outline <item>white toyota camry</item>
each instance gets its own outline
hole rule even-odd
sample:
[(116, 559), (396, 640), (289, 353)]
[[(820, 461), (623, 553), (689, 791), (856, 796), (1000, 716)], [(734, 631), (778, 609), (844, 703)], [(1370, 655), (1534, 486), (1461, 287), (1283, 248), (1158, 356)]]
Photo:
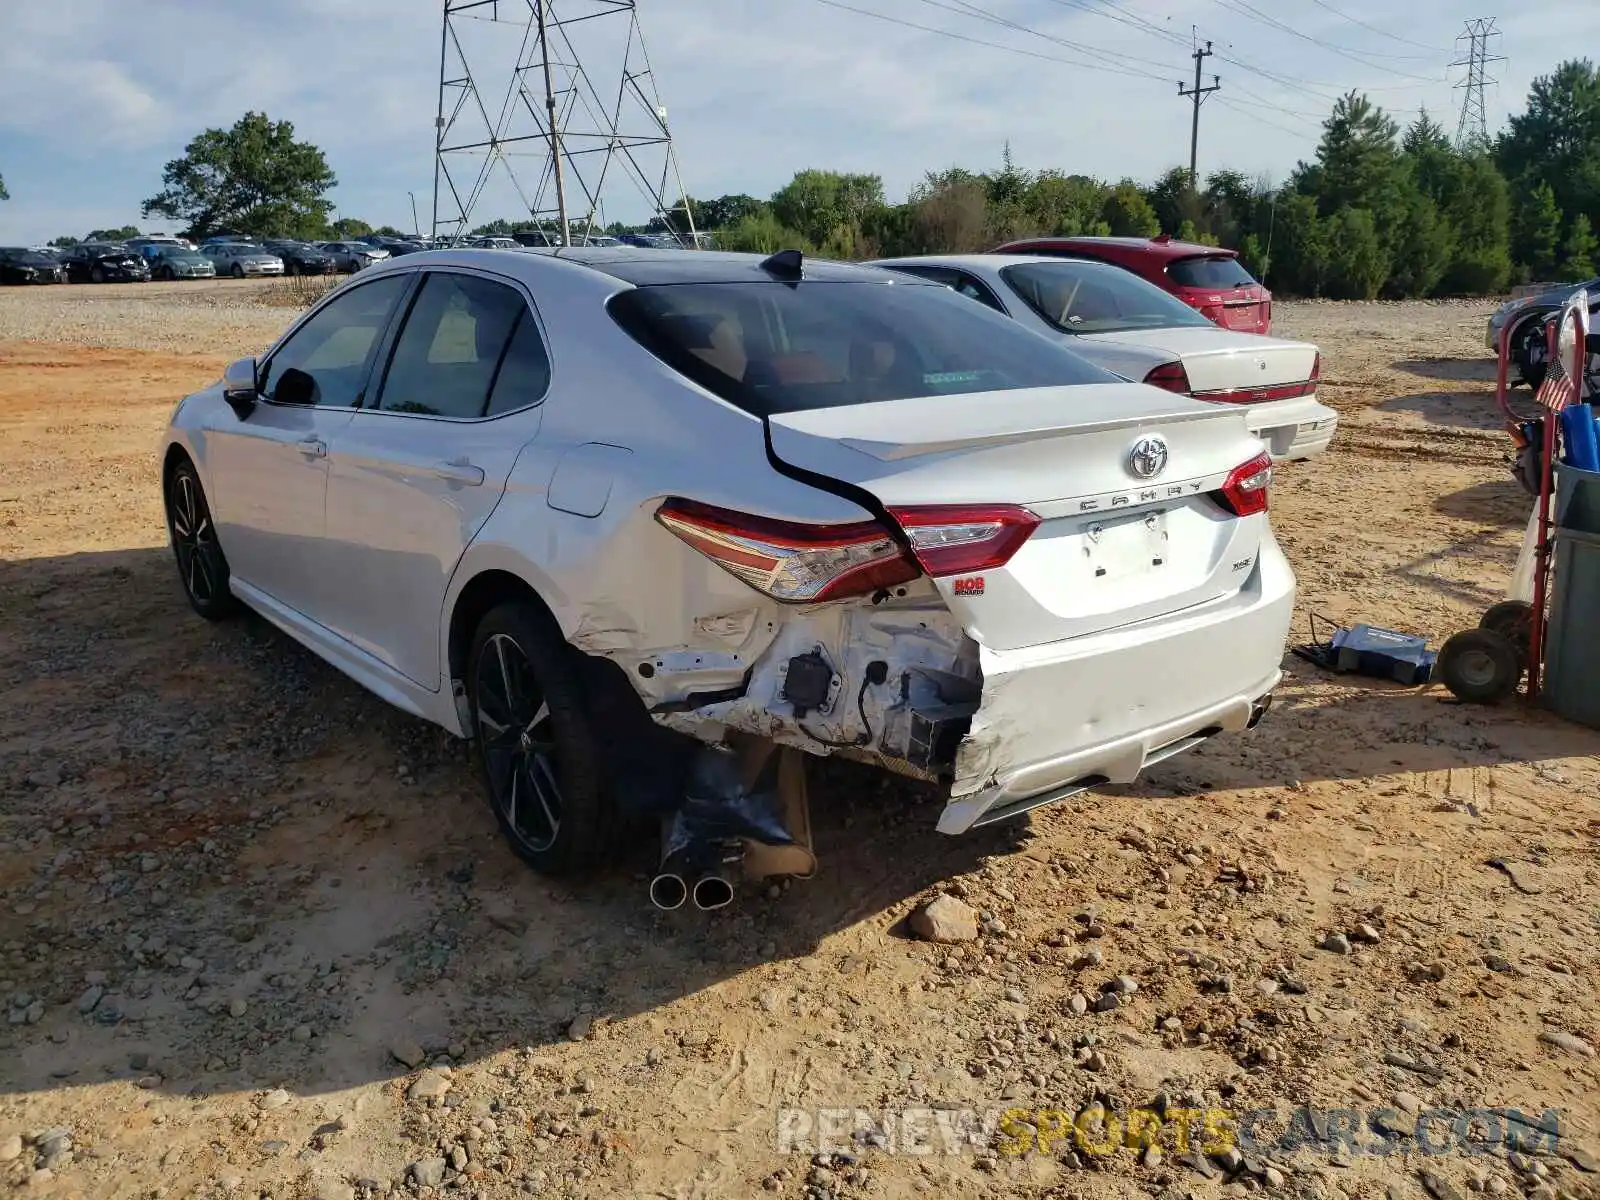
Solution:
[(538, 868), (557, 872), (593, 862), (651, 774), (653, 747), (685, 733), (713, 745), (733, 730), (818, 754), (843, 753), (945, 785), (949, 797), (937, 827), (954, 834), (1106, 781), (1128, 782), (1149, 764), (1262, 717), (1278, 679), (1295, 583), (1268, 525), (1269, 461), (1239, 412), (1124, 380), (937, 285), (877, 270), (799, 258), (621, 249), (449, 250), (412, 254), (363, 270), (296, 321), (274, 346), (178, 404), (160, 450), (166, 512), (180, 577), (195, 610), (218, 619), (243, 602), (383, 699), (476, 743), (487, 795), (512, 846)]
[(1124, 269), (1109, 264), (1052, 256), (982, 254), (885, 259), (873, 264), (940, 282), (1048, 337), (1064, 341), (1083, 356), (1121, 376), (1211, 402), (1242, 406), (1250, 428), (1267, 444), (1275, 460), (1301, 460), (1323, 452), (1335, 434), (1338, 413), (1317, 401), (1321, 357), (1315, 345), (1223, 329), (1173, 296)]

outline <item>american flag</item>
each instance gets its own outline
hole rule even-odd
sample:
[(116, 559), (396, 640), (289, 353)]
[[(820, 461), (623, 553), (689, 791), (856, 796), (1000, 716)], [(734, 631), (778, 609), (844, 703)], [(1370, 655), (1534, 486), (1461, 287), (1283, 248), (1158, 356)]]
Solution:
[(1560, 355), (1550, 357), (1544, 378), (1536, 394), (1536, 401), (1549, 412), (1558, 412), (1579, 400), (1577, 387)]

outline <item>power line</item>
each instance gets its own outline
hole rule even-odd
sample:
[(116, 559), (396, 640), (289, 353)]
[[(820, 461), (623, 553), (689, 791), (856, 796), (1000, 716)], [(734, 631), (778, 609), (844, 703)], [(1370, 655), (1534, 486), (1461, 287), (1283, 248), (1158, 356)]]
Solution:
[(1323, 0), (1312, 0), (1316, 5), (1348, 22), (1400, 43), (1431, 51), (1436, 55), (1444, 52), (1442, 49), (1424, 44), (1386, 31), (1344, 12)]
[(1430, 83), (1437, 81), (1373, 61), (1348, 48), (1331, 43), (1304, 33), (1256, 8), (1246, 0), (1213, 0), (1221, 7), (1228, 11), (1286, 33), (1374, 70), (1382, 71), (1404, 78)]
[[(1042, 39), (1087, 55), (1122, 60), (1126, 63), (1134, 63), (1168, 69), (1168, 64), (1157, 60), (1146, 59), (1071, 40), (1023, 25), (981, 7), (966, 0), (954, 0), (951, 4), (939, 0), (919, 0), (919, 2), (959, 15), (968, 16)], [(1160, 75), (1149, 75), (1153, 79), (1166, 79)]]
[(1070, 59), (985, 40), (850, 5), (837, 0), (815, 0), (820, 4), (918, 31), (948, 38), (971, 44), (1004, 51), (1039, 60), (1130, 77), (1162, 79), (1146, 72), (1130, 70), (1078, 59)]

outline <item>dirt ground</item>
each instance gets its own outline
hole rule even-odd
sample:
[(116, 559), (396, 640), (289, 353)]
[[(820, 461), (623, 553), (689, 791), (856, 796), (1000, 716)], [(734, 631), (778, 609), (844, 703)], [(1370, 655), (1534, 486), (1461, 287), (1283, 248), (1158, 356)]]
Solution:
[[(208, 626), (187, 609), (164, 540), (153, 448), (174, 401), (271, 339), (289, 315), (225, 284), (200, 291), (70, 288), (0, 294), (0, 339), (0, 358), (0, 1014), (0, 1187), (59, 1197), (615, 1196), (620, 1197), (1211, 1197), (1264, 1189), (1302, 1197), (1586, 1196), (1600, 1177), (1600, 734), (1517, 704), (1491, 710), (1456, 705), (1445, 691), (1330, 678), (1291, 656), (1279, 702), (1262, 727), (1159, 765), (1137, 786), (1083, 795), (1014, 825), (952, 840), (932, 831), (936, 809), (916, 787), (840, 764), (812, 772), (818, 875), (748, 892), (720, 913), (656, 913), (645, 900), (650, 845), (591, 881), (556, 885), (524, 870), (498, 838), (462, 745), (388, 708), (257, 619)], [(1300, 577), (1300, 613), (1377, 623), (1444, 638), (1502, 597), (1529, 504), (1510, 479), (1482, 331), (1489, 304), (1280, 305), (1276, 330), (1321, 344), (1325, 396), (1343, 423), (1328, 455), (1278, 472), (1273, 522)], [(1023, 1110), (958, 1153), (915, 1153), (908, 1134), (822, 1143), (828, 1108), (963, 1115)], [(1219, 1109), (1273, 1140), (1307, 1105), (1317, 1137), (1275, 1148), (1179, 1142), (1176, 1109)], [(1498, 1126), (1516, 1135), (1554, 1109), (1561, 1130), (1524, 1153), (1469, 1152), (1454, 1114), (1510, 1107)], [(977, 939), (940, 947), (910, 936), (907, 917), (943, 891), (979, 914)], [(1097, 1104), (1120, 1121), (1148, 1106), (1169, 1115), (1159, 1148), (1106, 1149)], [(1333, 1110), (1356, 1110), (1355, 1145), (1322, 1128)], [(1080, 1143), (1048, 1138), (1059, 1112), (1089, 1130)]]

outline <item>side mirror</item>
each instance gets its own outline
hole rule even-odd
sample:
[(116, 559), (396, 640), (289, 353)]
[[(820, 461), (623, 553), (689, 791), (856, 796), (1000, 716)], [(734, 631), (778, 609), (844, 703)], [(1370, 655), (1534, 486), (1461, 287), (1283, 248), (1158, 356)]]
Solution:
[(254, 409), (258, 398), (256, 362), (252, 357), (233, 361), (225, 370), (223, 382), (223, 397), (240, 421), (246, 419)]

